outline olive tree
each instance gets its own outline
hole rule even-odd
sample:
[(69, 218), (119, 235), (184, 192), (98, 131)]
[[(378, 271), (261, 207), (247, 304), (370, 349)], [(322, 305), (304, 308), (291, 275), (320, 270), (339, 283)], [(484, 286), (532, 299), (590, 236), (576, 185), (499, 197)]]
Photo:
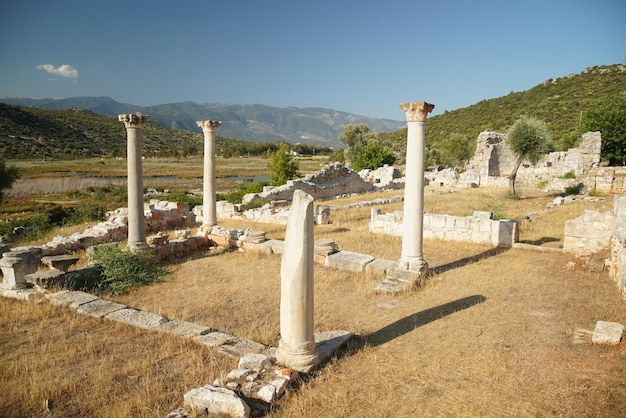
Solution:
[(544, 122), (536, 118), (525, 116), (520, 116), (508, 130), (508, 144), (516, 158), (514, 166), (509, 176), (509, 193), (513, 196), (516, 194), (515, 183), (517, 172), (522, 162), (527, 160), (534, 164), (545, 154), (551, 150), (552, 144), (549, 132)]

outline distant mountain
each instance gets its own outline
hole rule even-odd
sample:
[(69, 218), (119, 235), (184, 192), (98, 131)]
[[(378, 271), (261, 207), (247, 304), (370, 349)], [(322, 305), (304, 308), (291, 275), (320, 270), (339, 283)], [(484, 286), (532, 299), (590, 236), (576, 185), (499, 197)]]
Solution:
[(258, 142), (273, 142), (281, 139), (287, 142), (336, 147), (341, 145), (337, 138), (346, 124), (367, 123), (372, 131), (381, 132), (392, 132), (406, 126), (406, 122), (371, 118), (334, 110), (318, 108), (298, 108), (294, 107), (280, 108), (257, 104), (250, 105), (184, 102), (149, 106), (139, 106), (117, 102), (109, 97), (73, 97), (75, 98), (56, 99), (0, 98), (0, 102), (13, 105), (37, 108), (61, 110), (77, 108), (88, 110), (107, 117), (117, 117), (118, 114), (139, 112), (149, 115), (151, 121), (173, 129), (200, 131), (195, 121), (209, 119), (223, 121), (218, 133), (220, 136)]

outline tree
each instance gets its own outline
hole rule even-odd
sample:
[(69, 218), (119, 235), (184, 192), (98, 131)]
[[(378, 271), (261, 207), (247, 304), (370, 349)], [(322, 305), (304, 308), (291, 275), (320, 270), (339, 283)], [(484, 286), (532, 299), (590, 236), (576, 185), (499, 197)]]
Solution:
[(360, 149), (353, 162), (352, 167), (356, 172), (365, 169), (376, 169), (386, 164), (391, 165), (395, 162), (396, 159), (393, 153), (384, 145), (370, 143), (365, 145)]
[(273, 185), (278, 186), (285, 184), (289, 180), (300, 177), (298, 170), (299, 168), (298, 162), (293, 158), (288, 143), (282, 142), (277, 150), (275, 151), (268, 150), (268, 166), (270, 179)]
[(19, 178), (19, 172), (16, 166), (6, 166), (4, 155), (0, 155), (0, 204), (3, 200), (4, 194), (4, 189), (10, 189), (15, 181)]
[(524, 116), (520, 116), (508, 130), (508, 143), (513, 153), (517, 158), (513, 169), (509, 177), (509, 191), (512, 196), (516, 195), (515, 186), (516, 174), (521, 164), (524, 160), (528, 160), (534, 164), (545, 154), (551, 150), (552, 145), (550, 135), (544, 122), (535, 118)]
[(376, 142), (378, 136), (376, 132), (371, 132), (367, 124), (361, 123), (363, 124), (348, 124), (344, 126), (343, 132), (339, 134), (338, 139), (348, 147), (345, 151), (345, 158), (348, 164), (352, 163), (355, 159), (363, 146), (371, 142)]
[(581, 125), (583, 132), (592, 131), (600, 131), (602, 136), (602, 147), (601, 154), (603, 159), (608, 159), (610, 165), (626, 165), (626, 92), (623, 92), (609, 96), (605, 99), (595, 103), (582, 115)]
[(475, 147), (475, 141), (471, 141), (464, 135), (456, 133), (451, 133), (451, 134), (442, 139), (443, 140), (436, 145), (436, 151), (439, 162), (443, 167), (454, 167), (461, 168), (470, 160), (473, 155)]

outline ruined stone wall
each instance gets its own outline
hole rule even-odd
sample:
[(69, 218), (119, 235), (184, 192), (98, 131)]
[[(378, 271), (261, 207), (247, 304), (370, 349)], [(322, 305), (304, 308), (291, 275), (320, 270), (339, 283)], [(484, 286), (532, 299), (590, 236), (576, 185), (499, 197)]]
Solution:
[[(493, 245), (499, 247), (510, 247), (519, 239), (519, 225), (517, 221), (509, 220), (493, 220), (492, 212), (475, 211), (473, 215), (463, 217), (447, 215), (425, 213), (423, 221), (423, 237)], [(403, 227), (403, 214), (400, 210), (392, 213), (382, 213), (379, 208), (372, 208), (369, 228), (371, 232), (402, 236)]]
[[(601, 137), (600, 132), (588, 132), (583, 135), (580, 145), (565, 152), (554, 152), (547, 154), (534, 165), (524, 161), (517, 172), (516, 183), (519, 187), (534, 188), (544, 182), (543, 191), (562, 191), (566, 188), (582, 183), (588, 191), (599, 185), (602, 190), (612, 190), (613, 184), (620, 190), (625, 187), (622, 180), (625, 176), (615, 177), (615, 168), (606, 170), (599, 168), (601, 145)], [(429, 184), (444, 186), (478, 186), (500, 188), (508, 188), (508, 177), (514, 166), (516, 158), (508, 146), (506, 134), (491, 132), (483, 132), (478, 135), (475, 154), (466, 167), (466, 171), (459, 173), (452, 169), (443, 170), (436, 172), (426, 173)], [(576, 178), (565, 179), (562, 177), (572, 171)]]
[(255, 199), (262, 199), (267, 202), (279, 200), (284, 200), (291, 201), (295, 189), (302, 190), (312, 196), (317, 200), (346, 194), (361, 193), (375, 189), (373, 184), (361, 178), (358, 173), (339, 163), (330, 163), (319, 171), (308, 175), (303, 178), (289, 181), (285, 185), (273, 188), (271, 190), (261, 193), (248, 194), (244, 196), (243, 203), (245, 204)]

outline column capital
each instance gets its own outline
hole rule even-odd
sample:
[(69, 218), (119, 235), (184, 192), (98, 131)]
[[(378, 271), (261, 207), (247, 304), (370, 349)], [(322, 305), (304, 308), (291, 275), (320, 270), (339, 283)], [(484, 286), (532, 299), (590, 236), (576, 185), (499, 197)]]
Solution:
[(197, 121), (197, 126), (201, 128), (204, 132), (210, 132), (214, 133), (218, 130), (216, 129), (223, 123), (220, 121), (205, 120), (201, 121)]
[(407, 122), (425, 122), (427, 117), (428, 113), (432, 112), (435, 106), (426, 102), (423, 101), (419, 102), (409, 102), (401, 103), (400, 107), (406, 114)]
[(132, 114), (122, 114), (118, 115), (118, 120), (124, 123), (126, 128), (142, 128), (144, 123), (146, 123), (150, 120), (148, 115), (143, 115), (139, 112), (136, 112)]

